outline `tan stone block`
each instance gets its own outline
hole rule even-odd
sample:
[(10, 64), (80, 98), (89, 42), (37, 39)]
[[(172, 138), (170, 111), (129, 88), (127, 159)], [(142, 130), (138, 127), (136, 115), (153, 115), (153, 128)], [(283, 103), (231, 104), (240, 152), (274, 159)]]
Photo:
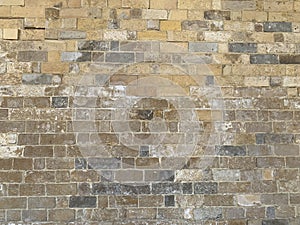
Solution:
[(63, 74), (68, 72), (69, 71), (69, 67), (67, 63), (64, 63), (50, 62), (48, 63), (43, 63), (42, 66), (42, 73), (48, 73)]
[(212, 0), (212, 9), (215, 10), (221, 10), (222, 9), (222, 5), (221, 0)]
[(138, 39), (141, 40), (159, 40), (163, 41), (167, 39), (167, 34), (166, 32), (154, 31), (146, 31), (142, 32), (138, 32)]
[(138, 8), (147, 8), (148, 10), (149, 6), (149, 0), (124, 0), (122, 1), (122, 5), (123, 7)]
[(197, 34), (199, 34), (195, 31), (167, 31), (168, 39), (168, 41), (197, 41)]
[(21, 30), (20, 37), (21, 40), (44, 40), (45, 38), (45, 32), (44, 30), (36, 29), (37, 30), (33, 29), (28, 29), (30, 30)]
[(109, 0), (108, 3), (108, 7), (111, 8), (115, 9), (116, 8), (121, 8), (122, 6), (122, 0)]
[(46, 20), (43, 18), (25, 18), (24, 21), (24, 27), (27, 28), (45, 28), (45, 26)]
[(120, 27), (121, 29), (130, 30), (138, 30), (136, 31), (141, 30), (139, 31), (143, 30), (146, 30), (147, 24), (146, 20), (121, 20), (120, 23)]
[(80, 14), (80, 18), (84, 17), (88, 17), (88, 9), (86, 8), (64, 8), (60, 10), (60, 17), (63, 18), (78, 18)]
[(66, 41), (50, 40), (46, 40), (44, 43), (47, 50), (50, 51), (69, 51), (67, 50), (66, 49), (66, 44), (70, 41)]
[(66, 51), (76, 51), (77, 49), (77, 41), (72, 40), (68, 40), (67, 42), (66, 40)]
[(11, 10), (9, 6), (0, 6), (0, 13), (1, 17), (10, 17), (11, 15)]
[(188, 19), (191, 20), (204, 20), (204, 10), (188, 10)]
[(146, 9), (148, 10), (143, 10), (142, 13), (142, 18), (145, 19), (157, 19), (155, 20), (162, 19), (167, 19), (168, 15), (168, 14), (167, 10), (150, 9)]
[(18, 39), (18, 29), (3, 29), (3, 39), (16, 40)]
[(103, 30), (89, 30), (87, 31), (86, 32), (86, 39), (89, 40), (94, 40), (96, 39), (99, 40), (97, 39), (102, 40), (103, 38)]
[(23, 7), (24, 3), (24, 0), (0, 0), (0, 5), (22, 5)]
[(68, 0), (67, 4), (68, 2), (68, 7), (73, 8), (81, 7), (81, 0)]
[(204, 39), (205, 41), (212, 42), (229, 42), (231, 40), (232, 36), (232, 32), (226, 31), (228, 32), (222, 31), (204, 31), (203, 33)]
[(211, 1), (205, 0), (178, 0), (178, 8), (181, 9), (189, 9), (191, 10), (196, 9), (200, 9), (204, 10), (212, 8), (211, 7)]
[(103, 29), (107, 27), (107, 21), (106, 21), (102, 19), (97, 19), (83, 18), (79, 18), (77, 23), (79, 24), (77, 25), (79, 30), (94, 30)]
[(269, 86), (270, 82), (270, 77), (264, 77), (258, 76), (256, 77), (245, 77), (244, 82), (245, 82), (245, 86), (256, 86), (260, 87)]
[(180, 53), (188, 52), (188, 43), (182, 43), (178, 42), (178, 43), (161, 42), (160, 45), (160, 51), (164, 53), (166, 52), (170, 52), (175, 53), (175, 52)]
[(264, 1), (264, 10), (267, 11), (276, 11), (281, 12), (279, 11), (288, 12), (292, 12), (294, 7), (294, 5), (293, 7), (294, 1), (280, 1), (282, 2), (274, 1)]
[(150, 8), (157, 9), (176, 9), (177, 7), (177, 0), (150, 0)]
[(186, 20), (187, 18), (187, 10), (170, 10), (169, 14), (169, 18), (167, 19), (172, 20)]
[(256, 21), (260, 22), (267, 21), (268, 16), (266, 12), (250, 11), (243, 11), (242, 14), (242, 20), (245, 21), (251, 21), (256, 22)]
[(23, 26), (22, 23), (23, 25), (23, 20), (21, 19), (0, 19), (0, 28), (15, 29), (21, 28)]
[(254, 23), (250, 22), (231, 21), (224, 21), (224, 30), (235, 31), (246, 31), (251, 32), (249, 31), (254, 31)]
[(41, 18), (45, 17), (45, 9), (42, 7), (30, 7), (24, 6), (26, 7), (16, 6), (12, 6), (11, 9), (11, 16), (14, 17), (32, 17)]
[(179, 21), (161, 21), (160, 24), (160, 30), (163, 31), (168, 31), (166, 30), (173, 31), (180, 31), (181, 29), (181, 22)]

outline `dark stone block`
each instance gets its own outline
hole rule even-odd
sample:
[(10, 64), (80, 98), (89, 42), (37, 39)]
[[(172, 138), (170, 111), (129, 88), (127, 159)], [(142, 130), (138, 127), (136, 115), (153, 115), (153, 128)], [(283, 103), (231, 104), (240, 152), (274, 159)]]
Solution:
[(75, 161), (75, 169), (87, 169), (87, 161), (83, 158), (76, 158)]
[(245, 156), (246, 154), (246, 150), (245, 146), (216, 146), (216, 153), (217, 155), (226, 156)]
[(79, 42), (78, 45), (78, 50), (84, 50), (97, 51), (95, 50), (100, 51), (108, 51), (109, 49), (109, 42), (101, 41), (82, 41), (84, 42)]
[(92, 55), (92, 61), (95, 62), (104, 62), (104, 53), (102, 52), (93, 52)]
[(48, 53), (45, 51), (21, 51), (17, 53), (19, 54), (18, 55), (17, 60), (21, 62), (29, 62), (36, 61), (38, 62), (43, 61), (47, 61), (48, 59)]
[(142, 17), (142, 9), (131, 9), (130, 11), (130, 15), (132, 19), (141, 19)]
[(165, 198), (165, 206), (167, 207), (171, 207), (175, 206), (175, 199), (174, 195), (166, 195)]
[(262, 221), (262, 225), (289, 225), (288, 219), (275, 219), (271, 220), (264, 220)]
[(179, 183), (153, 183), (152, 186), (152, 193), (155, 194), (181, 194), (182, 192), (182, 185)]
[(267, 207), (266, 214), (267, 218), (272, 219), (276, 218), (275, 217), (275, 207)]
[(261, 134), (259, 133), (255, 135), (256, 139), (256, 144), (265, 144), (265, 134)]
[(52, 97), (52, 107), (57, 108), (67, 108), (68, 106), (68, 97)]
[(198, 182), (200, 183), (195, 183), (194, 186), (194, 193), (197, 194), (215, 194), (217, 193), (217, 189), (218, 187), (217, 183), (213, 182)]
[(149, 146), (140, 146), (140, 157), (149, 157)]
[(110, 46), (110, 50), (113, 51), (119, 51), (120, 47), (119, 49), (119, 41), (111, 41)]
[(134, 53), (106, 53), (106, 60), (104, 61), (108, 62), (125, 63), (133, 63), (134, 61)]
[(258, 54), (254, 55), (251, 55), (250, 58), (250, 63), (253, 64), (277, 64), (279, 63), (279, 59), (278, 55), (272, 54)]
[(292, 32), (292, 23), (290, 22), (264, 22), (263, 24), (263, 28), (264, 32)]
[(208, 10), (210, 11), (205, 11), (204, 14), (204, 18), (208, 20), (230, 20), (231, 17), (230, 12), (231, 11), (227, 11), (213, 10)]
[(89, 158), (88, 160), (88, 164), (89, 168), (94, 169), (119, 169), (121, 166), (121, 161), (119, 159), (115, 158)]
[(284, 35), (281, 33), (275, 33), (274, 36), (274, 41), (277, 42), (284, 42)]
[(138, 118), (142, 120), (149, 120), (153, 119), (153, 111), (151, 110), (138, 110)]
[(300, 55), (280, 55), (279, 58), (280, 64), (300, 64)]
[(229, 52), (246, 53), (253, 53), (257, 52), (257, 44), (255, 43), (229, 43)]
[(72, 208), (96, 208), (96, 206), (97, 198), (93, 196), (71, 196), (69, 202), (69, 207)]
[(191, 183), (183, 183), (182, 186), (182, 190), (183, 194), (193, 194), (193, 184)]
[(23, 74), (22, 77), (22, 83), (25, 84), (38, 85), (45, 84), (49, 85), (53, 83), (52, 82), (53, 76), (52, 75), (42, 74)]

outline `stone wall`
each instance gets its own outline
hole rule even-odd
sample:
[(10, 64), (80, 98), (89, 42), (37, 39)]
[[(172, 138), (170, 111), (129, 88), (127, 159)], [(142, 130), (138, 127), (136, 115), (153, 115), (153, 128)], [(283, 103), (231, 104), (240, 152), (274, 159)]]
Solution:
[(0, 0), (0, 218), (1, 224), (86, 224), (165, 224), (274, 225), (300, 225), (300, 182), (299, 178), (300, 108), (299, 88), (300, 82), (300, 1), (296, 0), (121, 0)]

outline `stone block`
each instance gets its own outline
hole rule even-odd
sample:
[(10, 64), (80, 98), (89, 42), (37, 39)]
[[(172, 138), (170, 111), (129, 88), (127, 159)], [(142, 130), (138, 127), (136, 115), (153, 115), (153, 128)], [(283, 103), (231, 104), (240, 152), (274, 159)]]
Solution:
[(59, 38), (62, 39), (85, 39), (86, 37), (86, 32), (80, 31), (61, 31), (59, 35)]
[(195, 20), (187, 20), (182, 22), (182, 30), (197, 31), (202, 31), (209, 30), (209, 23), (207, 21)]
[(181, 22), (179, 21), (161, 21), (160, 24), (160, 30), (163, 31), (180, 31), (181, 29)]
[(253, 64), (277, 64), (279, 63), (279, 59), (278, 55), (272, 54), (258, 54), (254, 55), (251, 55), (250, 58), (250, 63)]
[(230, 20), (231, 18), (230, 19), (231, 14), (230, 11), (211, 10), (207, 11), (205, 11), (204, 14), (204, 18), (207, 20)]
[(292, 32), (292, 23), (290, 22), (264, 22), (263, 25), (263, 31), (266, 32)]
[(245, 156), (246, 154), (246, 150), (245, 146), (216, 146), (216, 154), (223, 156)]
[(66, 62), (82, 62), (91, 61), (91, 52), (62, 52), (61, 57), (61, 61)]
[(218, 45), (217, 43), (195, 42), (189, 42), (189, 51), (192, 52), (217, 52), (218, 50)]
[(244, 53), (256, 53), (257, 51), (257, 44), (255, 43), (229, 43), (229, 52)]
[(150, 8), (153, 9), (176, 9), (177, 7), (177, 0), (150, 0)]
[(72, 208), (96, 208), (97, 204), (97, 198), (93, 196), (71, 196), (69, 200), (69, 207)]
[(3, 39), (12, 40), (18, 40), (18, 29), (3, 29)]
[(199, 182), (194, 184), (194, 193), (197, 194), (216, 194), (218, 190), (218, 184), (215, 182)]

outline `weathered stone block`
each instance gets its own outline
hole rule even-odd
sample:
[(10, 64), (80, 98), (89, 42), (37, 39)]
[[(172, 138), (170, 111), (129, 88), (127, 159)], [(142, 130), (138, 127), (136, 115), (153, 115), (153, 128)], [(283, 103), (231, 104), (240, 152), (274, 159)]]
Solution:
[(179, 183), (153, 183), (152, 186), (152, 193), (155, 194), (181, 194), (182, 192), (182, 185)]
[(157, 19), (155, 20), (163, 19), (167, 19), (168, 15), (168, 14), (167, 10), (149, 9), (147, 9), (142, 11), (142, 18), (145, 19), (149, 20), (150, 19)]
[(45, 51), (22, 51), (18, 52), (17, 60), (21, 62), (25, 62), (38, 61), (36, 62), (43, 61), (47, 61), (48, 57), (48, 53)]
[(292, 32), (292, 23), (290, 22), (264, 22), (263, 25), (263, 31), (266, 32)]
[(287, 219), (275, 219), (267, 220), (268, 219), (262, 221), (262, 225), (289, 225), (289, 223)]
[(207, 21), (195, 20), (186, 20), (188, 21), (183, 21), (182, 24), (182, 30), (198, 31), (202, 31), (209, 30), (209, 23)]
[(210, 11), (205, 11), (204, 14), (204, 18), (208, 20), (230, 20), (231, 13), (229, 12), (231, 11), (227, 11), (213, 10), (208, 10)]
[(78, 43), (78, 50), (88, 50), (95, 51), (93, 50), (104, 51), (108, 51), (109, 49), (109, 42), (99, 41), (83, 41)]
[(97, 202), (97, 201), (96, 197), (92, 196), (71, 196), (69, 200), (69, 207), (72, 208), (96, 208)]
[(195, 183), (194, 186), (194, 193), (197, 194), (216, 194), (218, 190), (218, 184), (215, 182), (198, 182), (200, 183)]
[(256, 53), (257, 51), (257, 44), (255, 43), (229, 43), (229, 52), (246, 53)]
[(80, 62), (91, 61), (91, 52), (62, 52), (61, 56), (61, 60), (64, 62)]
[(278, 55), (270, 54), (259, 54), (255, 55), (251, 55), (250, 58), (250, 63), (253, 64), (277, 64), (279, 63), (279, 59)]
[(245, 156), (246, 154), (246, 150), (245, 146), (216, 146), (216, 154), (223, 156)]
[(194, 219), (197, 220), (210, 220), (208, 219), (215, 220), (219, 220), (223, 217), (222, 214), (222, 208), (214, 207), (208, 207), (206, 208), (198, 208), (194, 209)]
[(23, 74), (22, 77), (22, 82), (23, 84), (40, 85), (40, 84), (47, 85), (45, 84), (49, 85), (52, 84), (53, 75), (41, 74)]
[(124, 63), (133, 63), (135, 60), (134, 53), (106, 53), (105, 61), (107, 62)]
[(59, 38), (62, 39), (85, 39), (86, 37), (86, 32), (82, 31), (61, 31), (59, 35)]
[(189, 45), (189, 51), (192, 52), (217, 52), (218, 50), (218, 44), (216, 43), (210, 43), (194, 42), (190, 42)]

